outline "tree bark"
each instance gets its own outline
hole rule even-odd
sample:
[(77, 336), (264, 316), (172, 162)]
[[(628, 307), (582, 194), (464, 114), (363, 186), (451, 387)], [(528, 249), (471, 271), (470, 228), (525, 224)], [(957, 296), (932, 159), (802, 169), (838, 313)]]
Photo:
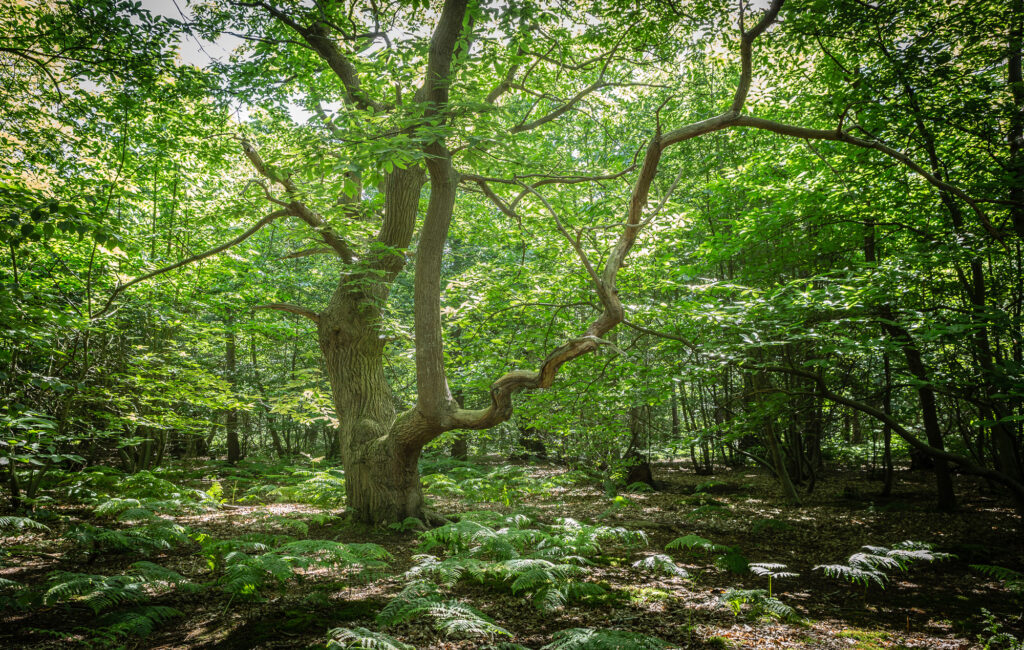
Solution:
[[(225, 414), (225, 425), (227, 444), (227, 463), (236, 464), (241, 458), (241, 452), (238, 434), (238, 410), (232, 406)], [(225, 341), (225, 371), (233, 392), (236, 381), (236, 337), (233, 327), (233, 318), (229, 317), (226, 322)]]

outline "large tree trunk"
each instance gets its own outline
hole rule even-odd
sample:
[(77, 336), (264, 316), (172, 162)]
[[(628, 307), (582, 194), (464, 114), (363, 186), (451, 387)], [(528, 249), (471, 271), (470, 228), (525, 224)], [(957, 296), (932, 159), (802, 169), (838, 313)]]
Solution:
[(339, 423), (335, 436), (345, 472), (347, 504), (353, 517), (360, 521), (371, 523), (399, 522), (410, 516), (427, 520), (417, 466), (421, 446), (401, 442), (405, 437), (401, 435), (411, 424), (408, 419), (398, 420), (390, 387), (385, 378), (383, 358), (384, 343), (377, 326), (379, 311), (372, 302), (343, 284), (339, 287), (319, 321), (319, 342), (325, 361)]

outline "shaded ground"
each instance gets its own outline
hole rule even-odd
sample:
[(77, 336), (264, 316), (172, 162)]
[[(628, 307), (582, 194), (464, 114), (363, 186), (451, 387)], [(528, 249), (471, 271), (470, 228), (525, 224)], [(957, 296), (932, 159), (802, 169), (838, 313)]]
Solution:
[[(453, 515), (466, 510), (529, 511), (542, 522), (566, 517), (643, 530), (650, 536), (648, 550), (603, 556), (588, 579), (606, 585), (609, 595), (542, 616), (521, 597), (462, 582), (451, 593), (477, 607), (513, 634), (513, 641), (533, 649), (550, 642), (552, 633), (569, 627), (618, 628), (652, 635), (686, 648), (979, 648), (983, 607), (993, 612), (1020, 637), (1022, 602), (996, 580), (980, 576), (969, 564), (994, 564), (1020, 570), (1024, 567), (1024, 536), (1020, 519), (970, 478), (958, 479), (962, 511), (948, 515), (933, 511), (927, 474), (900, 473), (893, 500), (873, 499), (879, 485), (853, 473), (826, 477), (800, 508), (782, 508), (774, 482), (756, 470), (721, 472), (712, 477), (697, 476), (682, 466), (656, 466), (661, 491), (613, 495), (595, 485), (566, 485), (532, 490), (530, 481), (519, 481), (497, 492), (496, 502), (470, 503), (453, 496), (433, 495), (437, 509)], [(207, 590), (189, 596), (172, 591), (152, 601), (184, 612), (145, 638), (129, 637), (119, 643), (131, 648), (322, 648), (327, 630), (337, 626), (375, 628), (374, 616), (408, 582), (402, 575), (413, 563), (419, 541), (415, 533), (353, 526), (323, 516), (324, 509), (293, 503), (227, 505), (216, 511), (175, 517), (178, 522), (217, 538), (230, 538), (247, 532), (296, 533), (287, 520), (306, 521), (305, 538), (381, 544), (394, 556), (386, 573), (367, 578), (313, 567), (279, 587), (265, 590), (259, 603)], [(663, 550), (668, 541), (692, 533), (738, 549), (750, 562), (779, 562), (800, 575), (773, 583), (775, 594), (807, 620), (803, 625), (735, 615), (719, 601), (728, 588), (768, 588), (767, 579), (747, 573), (739, 576), (715, 566), (712, 554), (672, 554), (690, 572), (690, 578), (652, 578), (629, 566), (638, 556)], [(130, 555), (83, 556), (49, 533), (3, 538), (11, 554), (0, 576), (26, 584), (39, 583), (53, 570), (114, 574), (141, 558)], [(927, 541), (958, 558), (940, 563), (915, 565), (906, 575), (896, 572), (887, 588), (854, 586), (812, 569), (816, 565), (842, 562), (865, 544), (888, 546), (903, 540)], [(94, 613), (84, 608), (48, 607), (27, 612), (10, 609), (0, 614), (0, 647), (66, 647), (69, 641), (86, 642)], [(479, 640), (445, 639), (425, 621), (390, 628), (389, 634), (419, 648), (472, 648), (487, 645)], [(198, 580), (210, 580), (209, 570), (192, 546), (187, 545), (145, 558)], [(536, 482), (566, 472), (558, 466), (528, 466)], [(87, 509), (64, 508), (69, 521), (90, 517)]]

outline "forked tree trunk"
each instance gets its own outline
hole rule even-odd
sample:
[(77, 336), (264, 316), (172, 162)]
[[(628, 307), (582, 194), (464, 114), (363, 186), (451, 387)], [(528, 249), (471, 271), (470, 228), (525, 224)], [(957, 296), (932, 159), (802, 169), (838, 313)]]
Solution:
[(398, 421), (393, 396), (385, 376), (383, 359), (384, 343), (377, 326), (379, 312), (372, 301), (341, 286), (334, 295), (327, 310), (321, 314), (318, 328), (320, 345), (325, 361), (339, 423), (336, 433), (336, 442), (345, 472), (347, 504), (352, 516), (358, 520), (369, 523), (399, 522), (410, 516), (427, 521), (417, 465), (421, 447), (402, 443), (403, 436), (399, 435), (404, 424)]

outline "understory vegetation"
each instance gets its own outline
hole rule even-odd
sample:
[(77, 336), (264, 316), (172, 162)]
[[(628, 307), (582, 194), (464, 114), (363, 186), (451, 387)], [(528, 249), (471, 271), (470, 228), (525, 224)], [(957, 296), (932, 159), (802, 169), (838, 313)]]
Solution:
[[(657, 464), (660, 491), (626, 486), (623, 475), (543, 463), (459, 462), (435, 454), (421, 462), (428, 499), (451, 515), (447, 524), (430, 528), (415, 519), (374, 528), (343, 518), (343, 487), (333, 468), (317, 463), (178, 464), (128, 475), (103, 466), (49, 475), (32, 512), (0, 518), (4, 555), (0, 561), (1, 641), (8, 647), (46, 647), (72, 641), (88, 647), (290, 647), (389, 648), (471, 647), (576, 648), (764, 647), (781, 642), (798, 647), (860, 647), (1019, 647), (1024, 595), (1018, 557), (1001, 550), (1019, 544), (1004, 507), (937, 516), (922, 497), (927, 491), (920, 472), (900, 472), (899, 500), (881, 500), (867, 493), (878, 485), (860, 473), (837, 474), (801, 508), (783, 508), (762, 496), (772, 478), (750, 469), (720, 471), (712, 482), (677, 463)], [(964, 490), (971, 504), (991, 502), (982, 483)]]

